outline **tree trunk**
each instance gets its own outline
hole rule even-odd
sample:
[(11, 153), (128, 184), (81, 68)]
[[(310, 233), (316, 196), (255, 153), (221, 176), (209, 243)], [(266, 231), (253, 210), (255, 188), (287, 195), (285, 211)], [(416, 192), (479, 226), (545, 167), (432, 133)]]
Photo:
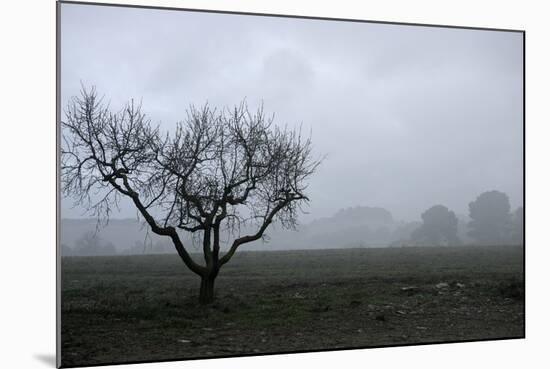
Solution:
[(199, 301), (201, 305), (211, 304), (214, 300), (214, 286), (215, 276), (201, 276), (201, 284), (200, 288)]

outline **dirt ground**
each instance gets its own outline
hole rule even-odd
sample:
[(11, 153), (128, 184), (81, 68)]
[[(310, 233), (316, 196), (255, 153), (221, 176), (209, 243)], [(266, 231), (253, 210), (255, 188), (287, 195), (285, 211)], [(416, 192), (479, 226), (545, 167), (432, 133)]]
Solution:
[(241, 252), (221, 271), (216, 283), (216, 303), (202, 308), (197, 302), (199, 279), (186, 269), (176, 255), (159, 255), (96, 257), (70, 257), (62, 259), (62, 365), (66, 367), (113, 363), (285, 352), (503, 338), (519, 338), (524, 336), (523, 248), (511, 246), (360, 249), (269, 252)]

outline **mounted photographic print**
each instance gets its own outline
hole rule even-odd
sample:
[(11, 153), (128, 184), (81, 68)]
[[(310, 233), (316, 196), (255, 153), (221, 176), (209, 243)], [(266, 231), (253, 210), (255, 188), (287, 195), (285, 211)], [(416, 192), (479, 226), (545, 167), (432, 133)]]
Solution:
[(58, 2), (58, 123), (59, 137), (58, 288), (58, 366), (69, 367), (503, 339), (524, 338), (524, 31), (287, 16)]

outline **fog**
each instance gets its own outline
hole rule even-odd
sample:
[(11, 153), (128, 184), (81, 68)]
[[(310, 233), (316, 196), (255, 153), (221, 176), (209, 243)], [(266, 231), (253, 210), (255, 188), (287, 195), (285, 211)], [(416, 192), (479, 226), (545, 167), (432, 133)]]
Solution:
[[(61, 4), (61, 106), (82, 87), (95, 85), (116, 111), (130, 98), (142, 101), (144, 110), (152, 120), (168, 130), (185, 117), (185, 111), (189, 104), (201, 105), (207, 102), (217, 107), (232, 106), (245, 98), (251, 108), (263, 103), (266, 112), (275, 113), (275, 123), (292, 127), (301, 125), (304, 132), (311, 132), (315, 154), (327, 156), (311, 180), (308, 193), (311, 200), (300, 221), (304, 224), (332, 216), (342, 209), (358, 206), (387, 208), (396, 222), (420, 221), (420, 215), (432, 205), (442, 204), (460, 216), (468, 216), (468, 204), (484, 191), (497, 190), (508, 194), (512, 209), (523, 205), (523, 37), (521, 33), (236, 15), (138, 9), (70, 4)], [(61, 218), (85, 218), (89, 216), (69, 198), (61, 198)], [(112, 214), (112, 218), (136, 218), (136, 212), (129, 202), (122, 202), (120, 210)]]

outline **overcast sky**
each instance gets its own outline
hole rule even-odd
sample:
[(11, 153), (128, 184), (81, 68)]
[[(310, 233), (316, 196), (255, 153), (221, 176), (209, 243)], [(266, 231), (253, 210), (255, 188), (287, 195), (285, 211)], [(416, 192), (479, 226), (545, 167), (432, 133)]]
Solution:
[[(130, 98), (142, 99), (144, 110), (152, 120), (169, 129), (182, 119), (189, 104), (231, 106), (246, 97), (251, 108), (263, 101), (266, 112), (275, 112), (276, 124), (301, 125), (307, 133), (311, 129), (316, 153), (328, 156), (310, 183), (310, 213), (303, 220), (332, 215), (340, 208), (359, 205), (385, 207), (398, 219), (417, 220), (426, 208), (441, 203), (459, 214), (468, 214), (468, 203), (483, 191), (496, 189), (508, 193), (513, 208), (522, 204), (523, 183), (522, 82), (522, 37), (520, 33), (252, 16), (61, 4), (61, 78), (62, 104), (79, 91), (81, 82), (88, 86), (94, 85), (118, 109)], [(62, 199), (62, 217), (80, 217), (83, 209), (73, 208), (71, 200)], [(123, 206), (117, 217), (136, 216), (131, 206)]]

